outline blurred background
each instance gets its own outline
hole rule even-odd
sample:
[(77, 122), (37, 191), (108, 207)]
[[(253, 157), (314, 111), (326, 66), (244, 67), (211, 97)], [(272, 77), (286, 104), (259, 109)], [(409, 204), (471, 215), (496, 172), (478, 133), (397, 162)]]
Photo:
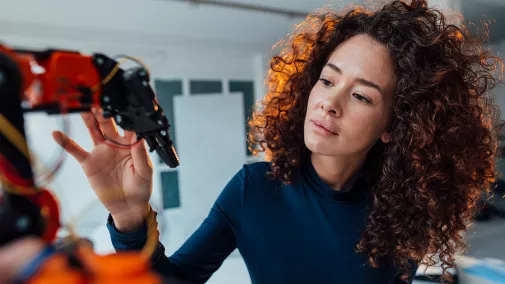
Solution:
[[(328, 4), (337, 9), (354, 1), (300, 0), (231, 0), (227, 1), (155, 0), (57, 0), (37, 1), (21, 0), (11, 1), (3, 0), (0, 12), (0, 41), (8, 46), (26, 49), (67, 49), (87, 53), (99, 52), (109, 55), (126, 54), (142, 60), (150, 69), (152, 82), (160, 102), (172, 124), (171, 133), (181, 160), (181, 166), (172, 170), (162, 163), (155, 154), (151, 155), (155, 170), (152, 205), (160, 213), (161, 239), (170, 254), (176, 250), (204, 219), (217, 196), (230, 178), (245, 164), (263, 159), (251, 156), (246, 147), (247, 119), (255, 102), (264, 96), (263, 82), (274, 44), (292, 30), (295, 24), (301, 21), (308, 12)], [(49, 186), (59, 198), (64, 222), (72, 224), (80, 235), (90, 239), (98, 253), (111, 253), (113, 249), (105, 226), (107, 213), (96, 199), (79, 166), (71, 157), (67, 157), (62, 170)], [(493, 258), (505, 260), (505, 219), (498, 217), (505, 208), (503, 187), (497, 187), (495, 195), (491, 198), (466, 236), (470, 246), (467, 256), (479, 259)], [(429, 3), (462, 14), (467, 22), (489, 21), (491, 35), (488, 45), (498, 57), (505, 53), (505, 0), (438, 0)], [(62, 117), (49, 117), (44, 114), (29, 114), (27, 121), (29, 144), (44, 164), (50, 164), (59, 153), (59, 149), (50, 137), (51, 130), (62, 129)], [(248, 273), (239, 253), (234, 251), (208, 283), (250, 283)], [(69, 115), (70, 136), (87, 149), (92, 149), (87, 131), (78, 115)], [(495, 91), (498, 104), (505, 110), (505, 90), (501, 87)], [(499, 171), (505, 174), (505, 166), (500, 163)]]

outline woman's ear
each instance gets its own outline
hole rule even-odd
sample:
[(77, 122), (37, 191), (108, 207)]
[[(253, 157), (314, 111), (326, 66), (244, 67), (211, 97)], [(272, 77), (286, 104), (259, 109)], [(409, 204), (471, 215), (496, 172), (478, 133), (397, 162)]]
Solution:
[(384, 143), (388, 143), (392, 141), (391, 135), (390, 133), (386, 131), (387, 132), (384, 132), (381, 136), (381, 141)]

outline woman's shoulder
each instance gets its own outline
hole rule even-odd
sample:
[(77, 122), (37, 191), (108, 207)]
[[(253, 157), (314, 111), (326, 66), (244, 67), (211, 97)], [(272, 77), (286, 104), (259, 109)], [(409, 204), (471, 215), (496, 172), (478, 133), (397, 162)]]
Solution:
[(255, 162), (247, 164), (243, 164), (245, 165), (243, 167), (246, 172), (247, 173), (251, 175), (264, 175), (271, 170), (271, 165), (269, 162), (263, 161), (259, 161), (261, 162)]
[(239, 174), (243, 180), (247, 185), (255, 185), (255, 186), (268, 183), (275, 182), (275, 180), (267, 175), (271, 170), (271, 163), (263, 161), (259, 162), (244, 164)]
[[(223, 208), (228, 208), (224, 210), (229, 212), (229, 208), (235, 208), (238, 205), (242, 206), (244, 202), (249, 201), (256, 200), (262, 196), (264, 192), (275, 185), (273, 180), (266, 175), (270, 170), (270, 163), (266, 162), (253, 162), (255, 163), (244, 164), (240, 170), (236, 173), (226, 186), (217, 201), (218, 205)], [(236, 201), (240, 199), (240, 203)]]

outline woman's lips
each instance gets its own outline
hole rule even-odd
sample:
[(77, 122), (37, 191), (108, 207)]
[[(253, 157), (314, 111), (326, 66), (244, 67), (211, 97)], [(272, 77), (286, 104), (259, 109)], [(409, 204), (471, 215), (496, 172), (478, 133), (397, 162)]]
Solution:
[(337, 127), (332, 124), (332, 123), (325, 120), (311, 120), (312, 123), (316, 132), (323, 135), (328, 136), (334, 135), (338, 135), (338, 132)]

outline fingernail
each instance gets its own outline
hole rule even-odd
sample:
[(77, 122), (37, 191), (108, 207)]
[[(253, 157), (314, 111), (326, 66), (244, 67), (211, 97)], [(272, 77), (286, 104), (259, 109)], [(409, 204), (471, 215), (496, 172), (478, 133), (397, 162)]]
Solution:
[(51, 134), (53, 134), (53, 137), (56, 142), (61, 145), (63, 142), (63, 137), (62, 133), (58, 131), (55, 131)]

